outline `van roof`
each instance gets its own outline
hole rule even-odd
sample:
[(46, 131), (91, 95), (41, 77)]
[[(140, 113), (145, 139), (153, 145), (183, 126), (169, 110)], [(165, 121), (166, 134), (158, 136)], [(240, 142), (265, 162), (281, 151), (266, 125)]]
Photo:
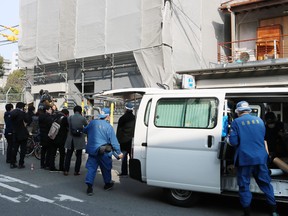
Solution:
[(288, 87), (258, 87), (256, 88), (231, 88), (209, 89), (185, 89), (167, 90), (159, 88), (130, 88), (120, 89), (110, 90), (100, 93), (94, 95), (93, 97), (97, 98), (98, 97), (105, 96), (112, 97), (123, 96), (123, 94), (137, 94), (141, 95), (148, 94), (181, 94), (181, 93), (185, 94), (193, 92), (205, 92), (209, 93), (214, 92), (221, 92), (229, 94), (230, 93), (288, 93)]

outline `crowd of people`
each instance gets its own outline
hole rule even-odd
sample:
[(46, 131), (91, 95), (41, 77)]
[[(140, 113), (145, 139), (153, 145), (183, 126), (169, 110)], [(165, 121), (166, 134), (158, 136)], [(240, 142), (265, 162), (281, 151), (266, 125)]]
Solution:
[[(11, 103), (5, 105), (6, 111), (4, 115), (5, 127), (5, 137), (7, 141), (7, 146), (6, 161), (10, 166), (11, 169), (18, 168), (22, 169), (25, 168), (25, 158), (27, 142), (29, 136), (35, 136), (39, 138), (41, 149), (40, 167), (51, 172), (63, 172), (64, 176), (69, 175), (71, 160), (75, 151), (76, 160), (74, 170), (74, 175), (79, 176), (82, 163), (82, 153), (84, 148), (89, 157), (86, 163), (87, 172), (85, 182), (87, 185), (87, 194), (92, 196), (94, 180), (99, 166), (103, 176), (105, 190), (110, 190), (113, 186), (113, 182), (111, 177), (112, 161), (112, 154), (118, 159), (125, 158), (122, 162), (122, 168), (120, 176), (128, 176), (127, 165), (127, 155), (131, 153), (131, 148), (132, 138), (134, 135), (135, 117), (133, 113), (133, 107), (131, 103), (126, 104), (126, 111), (119, 121), (120, 125), (117, 132), (117, 136), (109, 122), (110, 118), (110, 108), (103, 108), (98, 117), (88, 122), (82, 114), (82, 107), (77, 105), (73, 109), (73, 115), (69, 115), (68, 109), (64, 108), (59, 112), (56, 106), (46, 102), (40, 101), (37, 111), (33, 105), (28, 105), (26, 112), (26, 103), (18, 102), (15, 109)], [(48, 135), (53, 122), (59, 123), (60, 127), (56, 136), (52, 138)], [(55, 165), (55, 158), (58, 150), (59, 154), (59, 166)], [(17, 160), (17, 155), (20, 148), (19, 160)], [(118, 140), (118, 138), (121, 144), (121, 150)], [(86, 134), (88, 142), (86, 144)]]

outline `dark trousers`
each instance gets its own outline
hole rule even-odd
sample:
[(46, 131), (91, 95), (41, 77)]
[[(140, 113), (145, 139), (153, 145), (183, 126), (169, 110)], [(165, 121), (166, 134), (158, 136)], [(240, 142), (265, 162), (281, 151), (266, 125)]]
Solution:
[(128, 174), (128, 154), (131, 159), (131, 150), (132, 140), (129, 141), (124, 143), (120, 143), (121, 150), (123, 154), (122, 162), (121, 167), (121, 174), (126, 175)]
[(17, 160), (17, 155), (19, 147), (20, 147), (20, 154), (19, 165), (24, 165), (24, 160), (26, 153), (27, 139), (18, 141), (17, 141), (14, 136), (13, 140), (12, 151), (12, 155), (10, 163), (13, 164), (15, 164)]
[(54, 143), (48, 147), (49, 155), (49, 166), (50, 170), (52, 170), (56, 168), (55, 165), (55, 159), (57, 151), (57, 147)]
[(59, 169), (60, 171), (64, 171), (64, 167), (65, 153), (65, 149), (63, 145), (59, 146), (58, 148), (60, 156), (59, 161)]
[(121, 167), (121, 174), (124, 175), (128, 175), (128, 154), (130, 159), (131, 157), (131, 156), (130, 152), (124, 151), (122, 151), (123, 155)]
[(13, 134), (12, 133), (5, 136), (7, 143), (7, 147), (6, 158), (6, 162), (9, 163), (11, 162), (12, 157), (13, 141)]
[[(70, 168), (70, 166), (72, 155), (74, 151), (74, 145), (72, 140), (71, 149), (67, 149), (65, 160), (65, 166), (64, 171), (69, 172)], [(80, 169), (82, 161), (82, 149), (78, 150), (76, 150), (76, 156), (75, 169), (75, 173), (81, 172), (80, 171)]]
[(259, 164), (261, 165), (241, 166), (237, 167), (237, 180), (239, 188), (240, 202), (243, 208), (246, 208), (250, 207), (251, 202), (252, 198), (252, 195), (250, 191), (250, 179), (252, 174), (254, 178), (259, 187), (265, 195), (267, 201), (269, 205), (273, 207), (276, 206), (276, 201), (275, 201), (273, 188), (270, 182), (271, 182), (271, 178), (269, 174), (269, 171), (266, 164)]
[(41, 158), (40, 162), (41, 168), (42, 168), (50, 167), (50, 163), (49, 165), (50, 161), (49, 159), (50, 157), (50, 151), (48, 150), (49, 148), (47, 144), (46, 145), (42, 145), (41, 150)]

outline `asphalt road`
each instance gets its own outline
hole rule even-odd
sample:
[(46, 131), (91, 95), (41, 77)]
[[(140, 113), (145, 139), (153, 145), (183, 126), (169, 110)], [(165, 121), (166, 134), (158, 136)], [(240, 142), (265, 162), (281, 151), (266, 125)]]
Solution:
[[(237, 198), (203, 194), (200, 201), (196, 206), (189, 208), (183, 208), (170, 205), (166, 202), (162, 193), (162, 189), (148, 186), (129, 178), (119, 178), (117, 175), (120, 170), (120, 161), (115, 160), (112, 173), (115, 184), (113, 189), (109, 191), (104, 191), (101, 173), (98, 173), (95, 181), (94, 192), (93, 196), (86, 196), (86, 186), (84, 182), (86, 171), (84, 166), (86, 161), (86, 155), (83, 153), (83, 161), (80, 176), (74, 176), (70, 170), (70, 175), (66, 176), (59, 172), (51, 172), (40, 169), (40, 162), (33, 157), (26, 158), (26, 169), (11, 169), (5, 162), (5, 157), (1, 153), (0, 158), (0, 215), (4, 216), (8, 215), (19, 216), (27, 215), (32, 216), (47, 215), (76, 216), (81, 215), (122, 216), (165, 216), (184, 215), (207, 216), (220, 216), (242, 215), (241, 209)], [(253, 216), (269, 215), (264, 201), (253, 201)], [(281, 215), (288, 215), (288, 206), (280, 206)], [(71, 167), (73, 172), (74, 165), (74, 161), (72, 161)], [(35, 169), (30, 169), (32, 162)]]

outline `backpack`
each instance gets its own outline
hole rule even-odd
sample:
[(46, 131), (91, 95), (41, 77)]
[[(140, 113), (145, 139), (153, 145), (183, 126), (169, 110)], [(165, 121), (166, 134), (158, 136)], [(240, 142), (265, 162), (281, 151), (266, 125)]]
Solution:
[(75, 129), (77, 128), (72, 128), (71, 118), (69, 118), (69, 122), (70, 126), (69, 124), (71, 134), (73, 135), (71, 136), (80, 137), (82, 135), (83, 131), (83, 130), (84, 129), (80, 128)]
[[(50, 139), (54, 140), (57, 135), (59, 132), (60, 128), (60, 124), (56, 121), (54, 121), (51, 126), (49, 131), (48, 136)], [(61, 121), (64, 116), (63, 116), (58, 120)]]
[(54, 140), (58, 133), (60, 128), (60, 124), (56, 123), (58, 122), (53, 122), (51, 126), (49, 131), (48, 136), (50, 139)]

